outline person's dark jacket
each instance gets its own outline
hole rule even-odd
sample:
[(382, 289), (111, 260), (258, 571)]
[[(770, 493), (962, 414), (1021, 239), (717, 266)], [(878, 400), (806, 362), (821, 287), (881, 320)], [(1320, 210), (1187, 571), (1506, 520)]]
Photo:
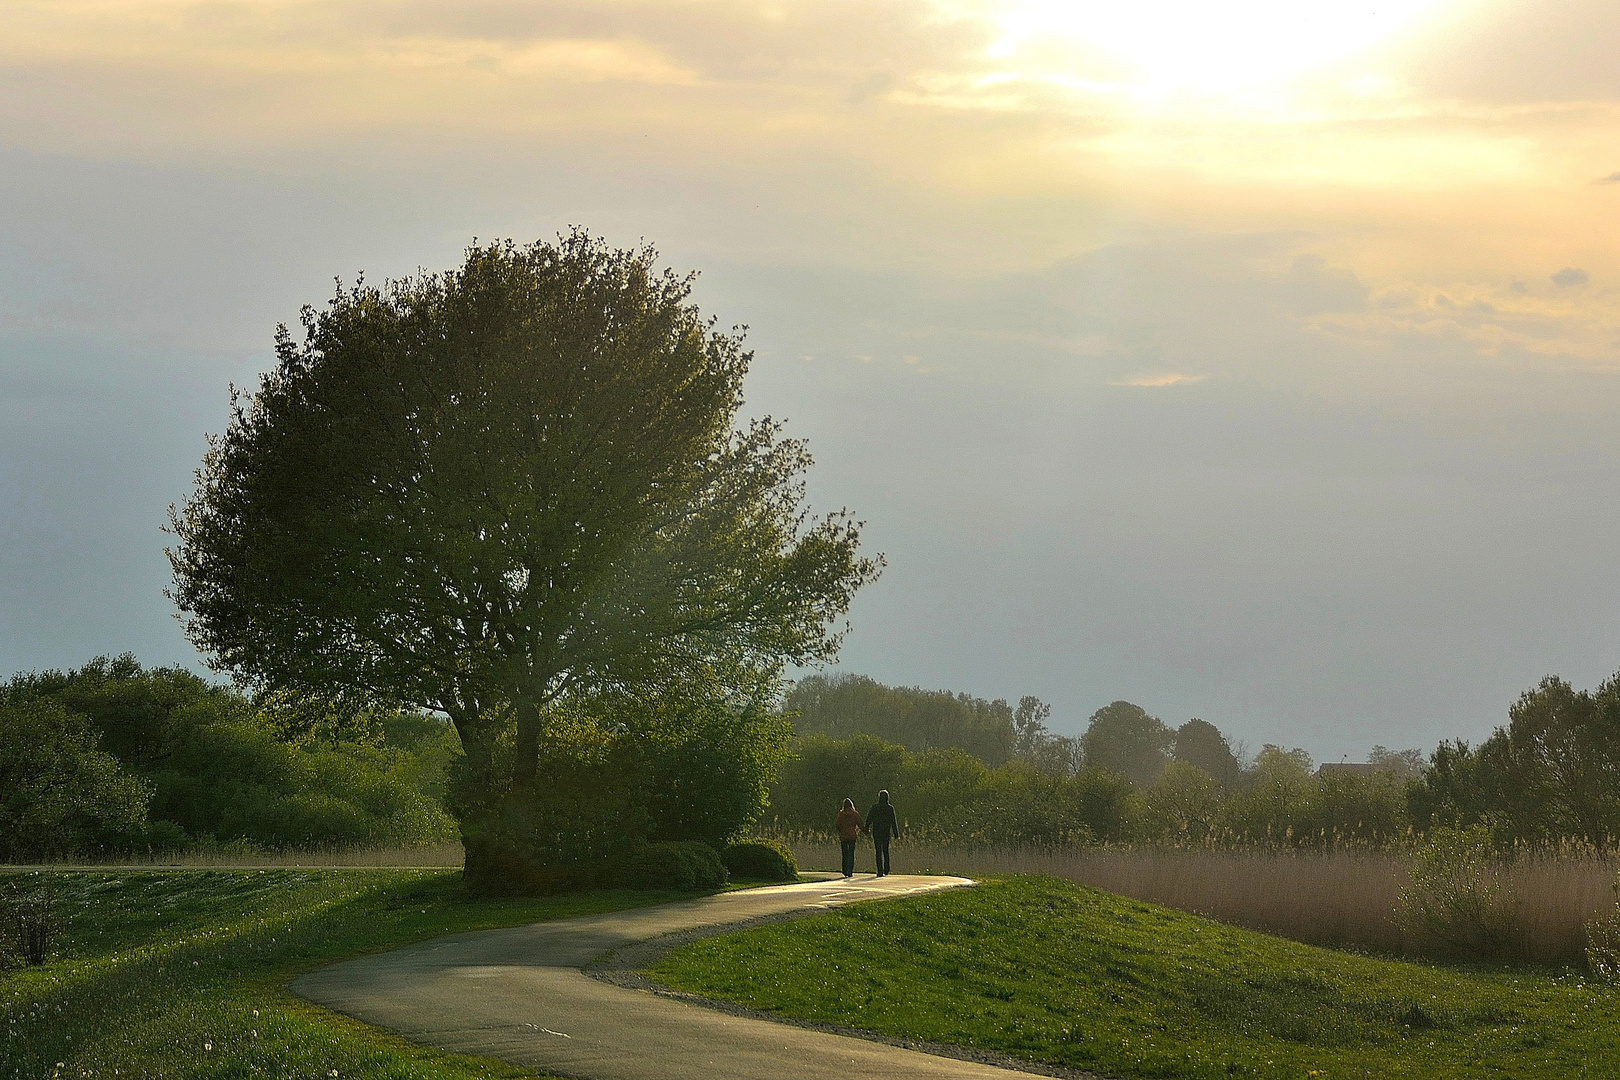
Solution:
[(886, 801), (880, 801), (872, 807), (865, 819), (866, 828), (876, 837), (883, 839), (898, 835), (899, 829), (898, 819), (892, 804)]

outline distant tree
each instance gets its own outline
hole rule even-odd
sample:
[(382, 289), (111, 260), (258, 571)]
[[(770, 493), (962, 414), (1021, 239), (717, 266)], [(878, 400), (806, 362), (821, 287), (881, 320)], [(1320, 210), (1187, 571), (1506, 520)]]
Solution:
[(1245, 790), (1229, 799), (1223, 809), (1223, 827), (1236, 839), (1263, 845), (1291, 844), (1303, 839), (1303, 833), (1316, 831), (1312, 812), (1311, 755), (1300, 749), (1289, 750), (1267, 743), (1257, 756)]
[(1155, 784), (1141, 794), (1142, 811), (1138, 824), (1140, 837), (1151, 842), (1168, 843), (1200, 843), (1215, 835), (1219, 829), (1222, 794), (1221, 784), (1204, 769), (1184, 760), (1175, 760), (1167, 766)]
[(1116, 701), (1094, 713), (1088, 729), (1081, 739), (1086, 766), (1111, 771), (1140, 785), (1152, 784), (1168, 761), (1175, 734), (1161, 721), (1130, 702)]
[(1620, 674), (1600, 685), (1596, 692), (1578, 691), (1556, 675), (1547, 677), (1535, 688), (1525, 692), (1510, 710), (1510, 721), (1506, 734), (1507, 767), (1518, 788), (1543, 805), (1552, 827), (1564, 835), (1577, 836), (1604, 847), (1620, 834)]
[(1014, 755), (1026, 759), (1032, 757), (1041, 744), (1051, 737), (1046, 725), (1051, 713), (1051, 706), (1032, 695), (1024, 695), (1013, 713)]
[(53, 752), (66, 752), (82, 728), (144, 792), (145, 833), (127, 842), (166, 851), (209, 842), (247, 841), (274, 847), (345, 844), (438, 842), (456, 835), (443, 805), (443, 772), (454, 750), (454, 738), (441, 719), (396, 709), (380, 719), (384, 733), (357, 743), (304, 738), (288, 740), (271, 717), (228, 686), (216, 686), (179, 667), (144, 668), (128, 654), (114, 659), (98, 657), (76, 670), (18, 674), (0, 686), (0, 707), (60, 709), (73, 718)]
[[(801, 679), (786, 696), (785, 708), (800, 734), (822, 734), (842, 738), (857, 734), (871, 734), (916, 752), (954, 748), (966, 751), (993, 768), (1011, 759), (1016, 750), (1015, 712), (1004, 699), (989, 700), (946, 690), (929, 691), (916, 687), (890, 687), (862, 675), (846, 674), (828, 675), (814, 674)], [(1046, 717), (1032, 713), (1028, 718), (1039, 723)]]
[[(450, 716), (467, 756), (466, 784), (500, 798), (473, 800), (479, 815), (462, 819), (469, 883), (502, 890), (529, 857), (520, 843), (538, 798), (541, 747), (556, 705), (570, 694), (695, 680), (744, 705), (768, 692), (784, 662), (830, 660), (840, 639), (832, 626), (878, 565), (858, 555), (858, 527), (841, 514), (812, 522), (800, 507), (809, 454), (768, 419), (735, 428), (748, 356), (737, 337), (715, 331), (688, 301), (692, 279), (655, 273), (653, 251), (616, 251), (578, 231), (557, 244), (473, 246), (459, 270), (339, 291), (325, 311), (305, 310), (303, 343), (279, 331), (276, 368), (251, 397), (237, 399), (229, 429), (211, 444), (191, 500), (172, 514), (174, 594), (197, 648), (256, 691), (405, 702)], [(510, 732), (511, 772), (502, 775), (495, 757)]]
[(172, 753), (174, 741), (188, 728), (200, 723), (250, 718), (252, 706), (228, 688), (211, 685), (191, 671), (178, 667), (144, 669), (134, 656), (126, 653), (115, 658), (97, 657), (76, 670), (18, 673), (0, 687), (0, 704), (48, 699), (87, 719), (98, 735), (99, 745), (126, 766), (138, 770), (157, 765)]
[(971, 840), (981, 843), (1011, 846), (1046, 846), (1091, 842), (1096, 835), (1087, 819), (1089, 808), (1083, 798), (1084, 792), (1068, 779), (1045, 773), (1028, 761), (1018, 760), (991, 771), (985, 777), (975, 809)]
[(98, 748), (99, 736), (90, 723), (55, 700), (36, 698), (0, 703), (0, 862), (34, 862), (42, 859), (123, 851), (137, 844), (144, 834), (150, 790), (140, 780), (121, 771), (117, 759)]
[(1390, 773), (1402, 780), (1415, 780), (1421, 777), (1427, 765), (1425, 755), (1418, 749), (1393, 750), (1376, 743), (1369, 753), (1368, 761), (1382, 770)]
[(925, 828), (943, 837), (962, 830), (962, 825), (973, 817), (972, 808), (977, 801), (990, 771), (985, 765), (964, 751), (951, 748), (930, 750), (919, 754), (907, 754), (902, 759), (899, 780), (892, 790), (909, 826)]
[(1117, 843), (1128, 839), (1134, 830), (1139, 801), (1129, 781), (1116, 773), (1089, 766), (1068, 782), (1074, 793), (1080, 819), (1098, 841)]
[(1315, 834), (1315, 843), (1330, 847), (1352, 842), (1367, 845), (1387, 844), (1404, 834), (1409, 823), (1406, 794), (1407, 780), (1392, 769), (1381, 769), (1369, 774), (1343, 770), (1325, 770), (1313, 779), (1310, 814), (1300, 821), (1299, 831)]
[(1080, 739), (1072, 736), (1049, 735), (1030, 750), (1026, 759), (1046, 774), (1059, 777), (1069, 777), (1077, 774), (1084, 768), (1084, 757)]
[(1174, 760), (1196, 767), (1215, 780), (1223, 788), (1230, 790), (1240, 785), (1242, 778), (1241, 766), (1228, 741), (1215, 725), (1194, 717), (1176, 731), (1173, 754)]
[(869, 804), (879, 790), (891, 789), (900, 813), (905, 817), (914, 811), (900, 798), (899, 783), (907, 754), (904, 748), (871, 735), (854, 735), (844, 740), (818, 734), (797, 738), (782, 768), (770, 799), (771, 812), (780, 827), (828, 832), (844, 798), (854, 799), (858, 806)]
[(1522, 695), (1509, 711), (1509, 722), (1476, 747), (1460, 742), (1439, 744), (1421, 778), (1408, 792), (1409, 813), (1421, 826), (1466, 828), (1477, 824), (1488, 828), (1497, 844), (1581, 839), (1606, 848), (1620, 838), (1620, 678), (1617, 674), (1592, 691), (1579, 691), (1553, 675)]

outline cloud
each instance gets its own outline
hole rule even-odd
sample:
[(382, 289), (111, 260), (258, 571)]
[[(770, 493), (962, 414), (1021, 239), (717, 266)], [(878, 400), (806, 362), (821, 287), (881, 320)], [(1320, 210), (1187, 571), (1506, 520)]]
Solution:
[(1203, 381), (1207, 376), (1179, 373), (1168, 373), (1170, 374), (1143, 375), (1124, 380), (1111, 382), (1110, 386), (1149, 388), (1158, 388)]
[(1589, 280), (1589, 274), (1583, 269), (1572, 267), (1566, 267), (1551, 275), (1551, 279), (1554, 284), (1562, 288), (1574, 287), (1586, 284)]
[(1412, 35), (1402, 51), (1406, 77), (1413, 84), (1440, 96), (1451, 95), (1496, 103), (1613, 102), (1620, 98), (1620, 70), (1613, 62), (1613, 45), (1620, 30), (1620, 9), (1610, 0), (1476, 0), (1472, 3), (1451, 5), (1451, 10)]
[(1593, 181), (1594, 184), (1601, 185), (1613, 185), (1620, 184), (1620, 172), (1616, 172)]

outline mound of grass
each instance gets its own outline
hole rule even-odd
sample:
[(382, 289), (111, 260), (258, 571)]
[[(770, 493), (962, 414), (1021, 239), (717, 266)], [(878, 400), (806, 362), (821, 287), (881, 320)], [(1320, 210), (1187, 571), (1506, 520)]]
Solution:
[(1445, 967), (1391, 961), (1299, 944), (1046, 877), (1016, 877), (908, 899), (850, 906), (819, 916), (695, 942), (666, 956), (650, 973), (663, 984), (788, 1016), (849, 1025), (889, 1035), (999, 1051), (1026, 1059), (1128, 1078), (1287, 1078), (1612, 1077), (1620, 1074), (1620, 995), (1573, 972), (1493, 966)]
[(275, 870), (64, 874), (57, 877), (58, 906), (68, 924), (55, 959), (44, 966), (0, 972), (0, 1078), (139, 1077), (414, 1078), (437, 1080), (535, 1075), (504, 1063), (432, 1051), (328, 1012), (290, 996), (285, 987), (294, 976), (330, 962), (442, 934), (620, 909), (674, 898), (677, 894), (604, 892), (535, 899), (467, 900), (456, 872), (379, 870)]

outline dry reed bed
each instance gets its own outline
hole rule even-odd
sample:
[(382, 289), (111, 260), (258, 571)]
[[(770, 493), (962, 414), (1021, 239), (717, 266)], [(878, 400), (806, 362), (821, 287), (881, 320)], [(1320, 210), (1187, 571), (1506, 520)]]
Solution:
[[(1134, 850), (1099, 848), (975, 848), (897, 843), (892, 850), (895, 871), (950, 873), (973, 876), (1013, 873), (1048, 874), (1133, 898), (1213, 917), (1225, 922), (1313, 944), (1428, 956), (1439, 951), (1437, 945), (1403, 929), (1395, 917), (1400, 892), (1407, 879), (1408, 858), (1397, 853), (1357, 853)], [(1584, 956), (1586, 921), (1615, 909), (1613, 885), (1620, 860), (1587, 854), (1518, 859), (1506, 874), (1520, 905), (1518, 927), (1509, 951), (1520, 958), (1545, 962), (1580, 961)], [(803, 868), (830, 869), (839, 865), (837, 844), (829, 840), (796, 839), (789, 842)], [(870, 847), (865, 847), (857, 869), (870, 869)]]
[(337, 847), (282, 851), (232, 846), (210, 850), (126, 856), (103, 862), (78, 861), (62, 864), (50, 864), (41, 868), (271, 868), (461, 868), (463, 861), (463, 849), (459, 841), (412, 847)]

